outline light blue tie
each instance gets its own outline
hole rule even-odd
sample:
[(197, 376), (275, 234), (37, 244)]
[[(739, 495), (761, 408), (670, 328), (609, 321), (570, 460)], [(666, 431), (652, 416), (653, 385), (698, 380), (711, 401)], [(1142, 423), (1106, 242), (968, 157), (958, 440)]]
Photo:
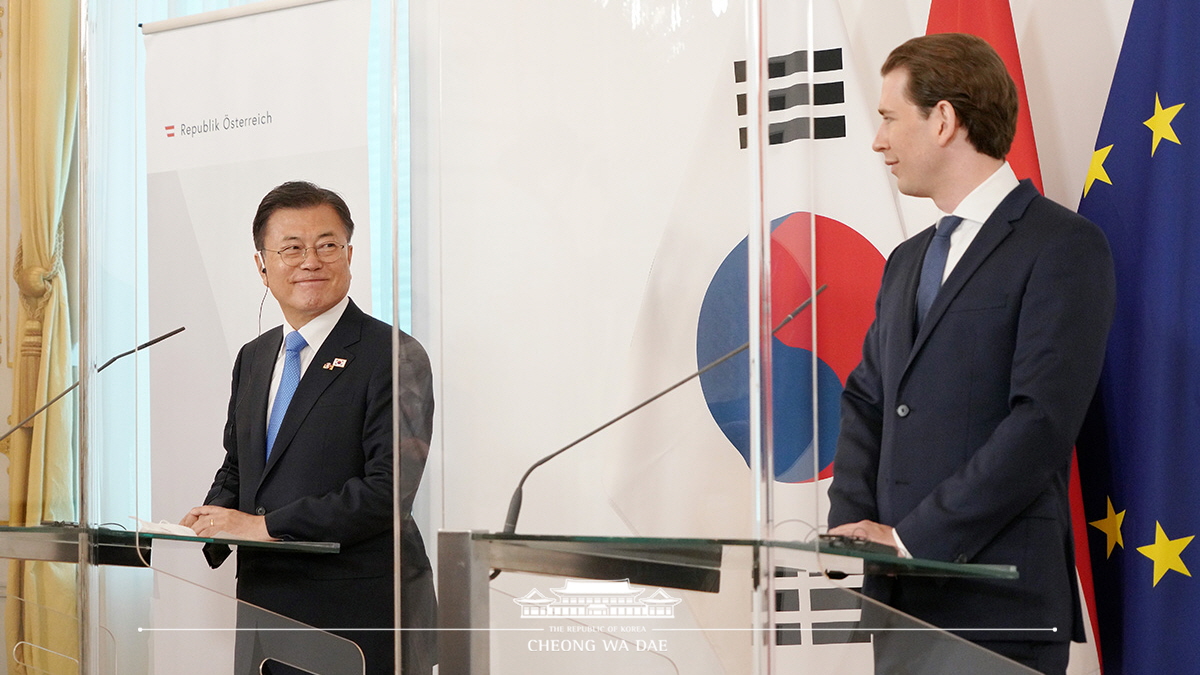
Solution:
[(917, 307), (916, 326), (919, 330), (935, 299), (941, 286), (950, 247), (950, 235), (964, 219), (953, 215), (948, 215), (939, 220), (935, 234), (925, 254), (917, 292)]
[(271, 412), (267, 428), (266, 455), (268, 459), (277, 434), (288, 407), (301, 378), (300, 352), (308, 344), (298, 331), (292, 331), (285, 338), (286, 351), (281, 379)]

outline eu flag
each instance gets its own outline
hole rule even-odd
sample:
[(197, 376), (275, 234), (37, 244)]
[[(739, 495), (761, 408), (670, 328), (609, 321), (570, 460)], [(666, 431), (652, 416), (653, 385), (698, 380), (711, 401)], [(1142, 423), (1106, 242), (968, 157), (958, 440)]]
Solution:
[(1100, 387), (1078, 446), (1094, 572), (1102, 658), (1106, 675), (1196, 672), (1200, 659), (1200, 577), (1200, 544), (1192, 541), (1200, 532), (1200, 45), (1200, 13), (1192, 0), (1135, 0), (1087, 177), (1079, 211), (1106, 231), (1115, 258), (1117, 307)]

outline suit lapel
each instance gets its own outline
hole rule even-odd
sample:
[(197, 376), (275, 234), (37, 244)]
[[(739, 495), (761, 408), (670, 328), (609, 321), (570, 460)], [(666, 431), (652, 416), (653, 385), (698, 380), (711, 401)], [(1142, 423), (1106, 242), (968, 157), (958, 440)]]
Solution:
[(898, 332), (901, 339), (900, 343), (906, 351), (911, 352), (916, 336), (915, 320), (916, 312), (916, 295), (920, 279), (921, 267), (925, 252), (932, 241), (936, 228), (931, 227), (916, 236), (923, 239), (919, 247), (922, 253), (917, 259), (917, 265), (909, 267), (901, 285), (904, 305), (900, 314), (907, 319), (901, 322)]
[[(270, 471), (287, 451), (303, 421), (324, 392), (345, 370), (355, 357), (349, 348), (360, 340), (363, 313), (351, 301), (340, 319), (324, 342), (305, 371), (281, 423), (270, 458), (266, 463), (264, 474)], [(332, 366), (335, 359), (344, 360), (342, 367)]]
[[(941, 288), (915, 337), (912, 348), (905, 370), (909, 367), (952, 302), (979, 268), (999, 245), (1013, 231), (1012, 222), (1020, 218), (1032, 200), (1038, 193), (1027, 179), (1004, 198), (984, 224)], [(909, 296), (909, 301), (915, 304), (915, 286)]]

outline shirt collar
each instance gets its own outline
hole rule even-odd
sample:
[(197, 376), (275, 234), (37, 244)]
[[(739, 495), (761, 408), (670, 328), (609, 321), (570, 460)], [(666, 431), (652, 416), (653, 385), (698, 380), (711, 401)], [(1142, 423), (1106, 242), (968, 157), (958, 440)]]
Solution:
[(954, 210), (954, 214), (964, 219), (981, 223), (985, 222), (996, 208), (1019, 183), (1010, 165), (1006, 161), (996, 171), (967, 195)]
[(285, 322), (288, 332), (292, 330), (298, 330), (315, 354), (320, 348), (342, 316), (349, 303), (348, 294), (331, 308), (309, 321), (300, 329), (294, 329)]

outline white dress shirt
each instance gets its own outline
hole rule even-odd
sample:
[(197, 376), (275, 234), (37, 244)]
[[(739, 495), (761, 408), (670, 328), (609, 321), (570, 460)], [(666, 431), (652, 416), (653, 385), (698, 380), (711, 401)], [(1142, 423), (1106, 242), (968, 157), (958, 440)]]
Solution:
[(953, 214), (941, 214), (960, 216), (963, 220), (950, 236), (950, 247), (943, 275), (943, 283), (961, 259), (969, 246), (981, 229), (983, 224), (991, 215), (999, 204), (1018, 186), (1019, 182), (1009, 164), (1005, 162), (1002, 166), (966, 196), (954, 210)]

